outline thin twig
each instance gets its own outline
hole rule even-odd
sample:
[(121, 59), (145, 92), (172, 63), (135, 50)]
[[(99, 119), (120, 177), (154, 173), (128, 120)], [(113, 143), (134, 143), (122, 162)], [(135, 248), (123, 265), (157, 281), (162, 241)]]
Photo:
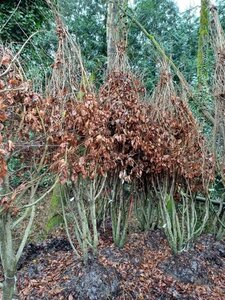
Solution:
[(0, 30), (0, 34), (2, 31), (11, 19), (18, 9), (21, 2), (21, 0), (19, 0), (19, 1), (16, 7), (12, 13), (11, 14), (7, 21), (5, 22)]
[(28, 204), (24, 206), (21, 208), (20, 209), (20, 210), (28, 208), (33, 206), (37, 204), (47, 196), (54, 188), (58, 182), (58, 179), (57, 179), (50, 189), (46, 192), (38, 199), (34, 202), (30, 204)]
[(24, 43), (20, 49), (13, 58), (10, 63), (6, 70), (1, 74), (0, 73), (0, 78), (6, 75), (10, 70), (12, 65), (21, 53), (26, 45), (33, 37), (34, 36), (41, 31), (37, 31), (32, 34), (30, 36)]
[(60, 195), (62, 209), (64, 222), (65, 225), (65, 229), (67, 234), (68, 239), (72, 248), (74, 252), (77, 257), (81, 257), (80, 256), (73, 243), (71, 237), (69, 229), (67, 220), (65, 211), (65, 207), (63, 202), (62, 195)]

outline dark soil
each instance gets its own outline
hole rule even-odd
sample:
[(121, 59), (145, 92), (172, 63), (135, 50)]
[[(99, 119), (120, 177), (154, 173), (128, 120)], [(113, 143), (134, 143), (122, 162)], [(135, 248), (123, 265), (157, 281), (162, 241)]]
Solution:
[(115, 268), (111, 267), (105, 267), (101, 264), (95, 259), (89, 261), (87, 265), (85, 266), (83, 274), (79, 278), (75, 278), (67, 282), (65, 290), (65, 299), (69, 298), (70, 294), (74, 299), (78, 299), (80, 300), (84, 299), (97, 300), (112, 299), (116, 297), (119, 293), (120, 289), (120, 275)]
[(31, 243), (27, 245), (24, 249), (23, 254), (20, 260), (19, 260), (17, 269), (19, 270), (27, 264), (29, 264), (29, 263), (40, 255), (46, 253), (57, 251), (71, 251), (72, 249), (70, 244), (69, 241), (64, 238), (54, 238), (45, 243), (41, 243), (37, 244)]
[(19, 265), (18, 284), (21, 299), (34, 300), (66, 299), (70, 300), (77, 299), (81, 300), (116, 299), (147, 299), (154, 300), (185, 299), (189, 300), (202, 299), (212, 300), (217, 299), (225, 300), (225, 242), (217, 241), (210, 235), (205, 235), (198, 240), (192, 249), (173, 256), (162, 231), (156, 230), (147, 233), (139, 234), (132, 234), (123, 249), (117, 249), (111, 241), (101, 240), (98, 260), (91, 258), (86, 266), (79, 259), (75, 257), (68, 242), (65, 238), (51, 240), (42, 244), (35, 245), (31, 244), (27, 246)]

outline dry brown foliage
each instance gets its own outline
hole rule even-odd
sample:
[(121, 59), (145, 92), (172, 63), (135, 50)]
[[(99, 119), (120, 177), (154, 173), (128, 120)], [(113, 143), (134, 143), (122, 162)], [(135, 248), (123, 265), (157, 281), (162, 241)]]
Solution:
[(187, 104), (185, 94), (182, 94), (183, 100), (177, 94), (172, 80), (172, 76), (169, 71), (167, 66), (163, 64), (159, 82), (153, 95), (153, 108), (154, 106), (152, 117), (158, 121), (159, 125), (163, 127), (164, 133), (163, 135), (168, 135), (166, 148), (167, 153), (165, 158), (165, 152), (164, 157), (169, 168), (169, 174), (179, 178), (178, 181), (182, 181), (181, 177), (193, 190), (205, 190), (214, 177), (214, 158), (207, 150), (203, 136)]
[[(69, 77), (65, 77), (60, 85), (58, 73), (64, 72), (59, 59), (63, 48), (68, 46), (69, 41), (66, 32), (62, 31), (59, 22), (59, 49), (56, 58), (57, 64), (54, 64), (53, 76), (51, 82), (53, 90), (48, 90), (46, 97), (34, 93), (29, 83), (25, 81), (15, 64), (10, 65), (13, 57), (2, 50), (1, 67), (2, 72), (0, 97), (1, 103), (1, 124), (6, 124), (5, 129), (1, 128), (4, 134), (4, 144), (7, 140), (8, 148), (19, 151), (21, 158), (27, 161), (32, 157), (32, 161), (42, 158), (45, 151), (44, 163), (51, 166), (51, 170), (59, 174), (62, 184), (68, 180), (75, 181), (78, 176), (93, 178), (97, 175), (117, 175), (122, 181), (135, 183), (140, 180), (151, 186), (156, 177), (162, 181), (164, 177), (175, 180), (177, 187), (189, 187), (192, 191), (205, 190), (209, 182), (213, 180), (213, 158), (205, 149), (203, 138), (195, 121), (186, 103), (176, 95), (171, 76), (164, 66), (158, 85), (153, 96), (153, 101), (149, 103), (143, 102), (145, 89), (139, 80), (128, 71), (115, 71), (110, 74), (98, 93), (91, 92), (90, 87), (83, 89), (82, 73), (79, 77), (80, 83), (76, 87), (82, 90), (83, 96), (80, 100), (76, 92), (66, 89), (69, 84)], [(6, 174), (5, 150), (1, 150), (1, 178)], [(74, 52), (78, 51), (74, 44)]]
[(145, 179), (150, 183), (155, 176), (168, 176), (175, 177), (178, 184), (187, 185), (197, 190), (205, 189), (207, 183), (213, 179), (213, 158), (205, 151), (204, 141), (194, 119), (185, 102), (176, 96), (174, 91), (169, 95), (166, 91), (166, 86), (170, 77), (166, 78), (163, 73), (155, 94), (153, 104), (147, 104), (142, 101), (142, 97), (144, 89), (140, 82), (128, 72), (112, 72), (97, 95), (90, 93), (84, 96), (83, 101), (71, 100), (66, 101), (63, 112), (61, 109), (57, 99), (49, 98), (40, 101), (39, 115), (43, 115), (42, 122), (37, 123), (37, 128), (41, 131), (41, 123), (46, 125), (44, 130), (52, 147), (51, 149), (53, 169), (60, 174), (62, 183), (69, 179), (73, 181), (80, 175), (92, 178), (96, 173), (102, 175), (116, 173), (124, 181), (130, 182), (139, 179)]
[[(0, 48), (0, 131), (0, 182), (3, 193), (8, 194), (3, 196), (0, 203), (2, 208), (6, 211), (10, 210), (12, 215), (16, 215), (18, 210), (14, 202), (18, 194), (20, 194), (25, 188), (28, 182), (20, 184), (19, 186), (11, 191), (9, 184), (11, 174), (23, 178), (26, 171), (32, 172), (35, 168), (35, 164), (39, 162), (43, 159), (43, 151), (40, 149), (45, 149), (45, 142), (41, 136), (43, 133), (43, 126), (39, 129), (40, 117), (38, 110), (37, 103), (40, 103), (41, 97), (32, 90), (31, 83), (24, 78), (23, 70), (13, 54), (10, 50), (2, 46)], [(25, 166), (14, 172), (8, 172), (8, 163), (12, 157), (20, 159), (21, 163), (25, 162)], [(31, 137), (32, 131), (37, 133), (35, 136)], [(5, 190), (7, 185), (7, 191)]]

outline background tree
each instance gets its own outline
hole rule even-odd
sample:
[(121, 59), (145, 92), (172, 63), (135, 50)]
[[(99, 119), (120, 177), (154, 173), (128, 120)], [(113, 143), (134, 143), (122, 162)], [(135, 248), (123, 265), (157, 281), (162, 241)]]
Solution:
[(207, 0), (201, 0), (200, 22), (199, 34), (198, 43), (197, 65), (197, 76), (198, 84), (199, 88), (208, 83), (209, 71), (209, 62), (208, 64), (209, 56), (209, 22), (210, 24), (209, 15), (209, 1)]
[[(177, 5), (171, 0), (162, 1), (150, 0), (138, 0), (134, 9), (135, 17), (142, 24), (146, 30), (152, 34), (164, 49), (167, 55), (171, 57), (177, 66), (183, 73), (188, 81), (194, 82), (196, 77), (195, 64), (195, 60), (197, 49), (196, 45), (197, 33), (198, 28), (196, 24), (197, 18), (193, 10), (190, 10), (180, 15)], [(156, 82), (158, 74), (156, 67), (158, 59), (154, 49), (138, 28), (131, 24), (129, 39), (129, 56), (131, 64), (136, 71), (140, 69), (149, 90), (152, 90)]]
[(13, 48), (15, 52), (19, 51), (22, 44), (29, 39), (30, 36), (36, 33), (29, 41), (21, 54), (24, 69), (28, 78), (37, 82), (36, 87), (42, 88), (41, 87), (44, 83), (44, 79), (48, 73), (53, 60), (53, 54), (55, 50), (56, 39), (52, 33), (54, 26), (51, 11), (45, 0), (32, 1), (30, 0), (11, 0), (7, 1), (1, 1), (0, 6), (0, 18), (1, 22), (0, 31), (0, 40), (6, 44), (11, 44), (10, 48)]
[(107, 17), (107, 73), (110, 73), (114, 69), (120, 69), (125, 62), (119, 61), (125, 58), (126, 54), (125, 53), (127, 49), (127, 20), (126, 22), (127, 17), (123, 14), (119, 7), (126, 9), (128, 4), (128, 0), (124, 0), (120, 1), (115, 0), (108, 2)]
[(70, 34), (77, 39), (79, 45), (82, 50), (82, 55), (85, 64), (93, 81), (98, 84), (103, 80), (103, 74), (106, 67), (107, 53), (107, 48), (105, 36), (106, 36), (106, 28), (107, 6), (105, 0), (84, 0), (86, 1), (80, 0), (75, 1), (71, 0), (67, 0), (65, 1), (59, 0), (59, 6), (63, 15), (65, 24), (68, 26)]
[(218, 8), (218, 13), (221, 24), (222, 27), (225, 28), (225, 2), (222, 0), (216, 0), (216, 5)]

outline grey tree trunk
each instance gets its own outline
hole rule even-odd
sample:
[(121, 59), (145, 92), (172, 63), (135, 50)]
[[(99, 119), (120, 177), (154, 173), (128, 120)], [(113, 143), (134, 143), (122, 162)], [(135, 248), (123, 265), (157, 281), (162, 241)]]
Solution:
[[(3, 293), (2, 300), (11, 300), (18, 299), (17, 294), (16, 283), (17, 267), (17, 263), (21, 255), (29, 235), (34, 218), (35, 214), (35, 205), (33, 206), (34, 197), (35, 193), (39, 185), (40, 180), (39, 179), (35, 186), (31, 187), (30, 201), (29, 205), (33, 205), (29, 211), (31, 211), (29, 221), (23, 234), (21, 237), (22, 239), (19, 247), (16, 253), (13, 240), (13, 229), (15, 224), (17, 223), (17, 226), (27, 215), (27, 211), (20, 217), (15, 221), (11, 214), (10, 209), (8, 210), (1, 209), (0, 214), (0, 249), (1, 263), (3, 268), (4, 280), (3, 285), (1, 282), (1, 286)], [(4, 178), (4, 182), (2, 191), (3, 195), (9, 193), (9, 178), (8, 173)]]
[(116, 45), (118, 41), (117, 31), (116, 28), (116, 18), (118, 14), (118, 7), (115, 0), (114, 2), (110, 1), (108, 5), (107, 16), (107, 73), (109, 73), (111, 72), (113, 68), (117, 50), (116, 49)]
[(16, 256), (13, 248), (13, 244), (11, 228), (12, 223), (10, 214), (6, 213), (0, 216), (0, 234), (1, 238), (0, 245), (1, 260), (4, 272), (5, 279), (3, 285), (3, 296), (2, 300), (12, 300), (16, 291)]
[(107, 16), (107, 75), (114, 69), (120, 69), (124, 62), (126, 49), (126, 42), (127, 30), (126, 23), (127, 19), (120, 10), (120, 6), (126, 8), (128, 4), (128, 0), (112, 0), (114, 1), (109, 1), (108, 5)]

